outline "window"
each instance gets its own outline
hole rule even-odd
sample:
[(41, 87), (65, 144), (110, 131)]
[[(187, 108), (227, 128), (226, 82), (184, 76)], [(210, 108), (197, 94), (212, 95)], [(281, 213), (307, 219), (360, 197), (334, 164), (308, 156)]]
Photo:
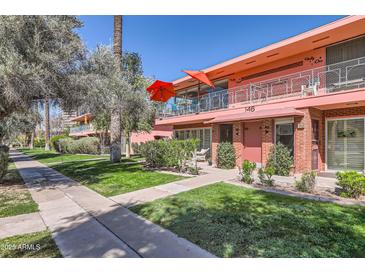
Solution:
[(364, 169), (364, 118), (353, 118), (349, 119), (331, 120), (327, 121), (327, 144), (326, 148), (327, 152), (327, 165), (328, 169), (333, 170), (352, 169), (360, 171)]
[(292, 156), (293, 154), (294, 156), (294, 126), (293, 119), (286, 119), (280, 120), (278, 119), (275, 123), (275, 142), (276, 144), (280, 143), (287, 147), (290, 151)]
[(233, 125), (231, 124), (223, 124), (221, 125), (220, 126), (220, 142), (226, 142), (233, 143)]
[[(191, 138), (195, 138), (199, 140), (200, 140), (199, 147), (199, 149), (204, 149), (208, 148), (211, 150), (211, 145), (212, 139), (211, 132), (211, 128), (205, 128), (203, 129), (199, 129), (179, 130), (175, 130), (174, 133), (174, 137), (179, 140), (183, 140)], [(209, 156), (211, 152), (211, 151), (208, 152)]]

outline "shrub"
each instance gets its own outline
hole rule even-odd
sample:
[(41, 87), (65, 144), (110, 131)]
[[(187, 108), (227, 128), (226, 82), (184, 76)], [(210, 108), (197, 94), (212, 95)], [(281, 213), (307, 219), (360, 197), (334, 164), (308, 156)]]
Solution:
[(35, 138), (34, 143), (34, 147), (38, 147), (41, 148), (45, 147), (45, 139), (43, 138)]
[(141, 148), (142, 142), (141, 144), (137, 143), (132, 143), (131, 146), (134, 154), (141, 154)]
[(274, 168), (274, 171), (276, 175), (285, 176), (289, 176), (290, 170), (293, 164), (293, 158), (290, 151), (287, 147), (280, 143), (279, 143), (271, 147), (271, 149), (268, 158), (267, 166)]
[(70, 145), (74, 140), (72, 138), (66, 137), (67, 138), (63, 138), (59, 140), (58, 139), (59, 152), (64, 153), (70, 153)]
[(216, 158), (218, 168), (227, 169), (231, 169), (235, 167), (236, 163), (236, 155), (234, 147), (231, 143), (227, 142), (223, 142), (219, 144), (218, 143), (217, 152), (217, 160)]
[(305, 171), (302, 175), (300, 180), (295, 181), (295, 187), (298, 191), (305, 192), (309, 192), (309, 193), (313, 192), (313, 191), (315, 187), (316, 179), (315, 181), (316, 176), (316, 172), (314, 171)]
[(251, 162), (247, 160), (243, 160), (245, 161), (242, 164), (242, 169), (240, 170), (241, 180), (246, 183), (249, 184), (251, 184), (254, 180), (253, 176), (252, 175), (253, 172), (256, 167), (256, 163), (255, 162)]
[(188, 169), (187, 161), (191, 159), (199, 144), (199, 141), (195, 139), (181, 140), (170, 139), (168, 140), (157, 140), (149, 141), (140, 145), (139, 149), (141, 154), (146, 160), (146, 164), (151, 167), (172, 167), (176, 168), (180, 171), (187, 171)]
[(75, 140), (71, 138), (68, 137), (60, 139), (58, 141), (59, 152), (63, 153), (78, 154), (76, 153), (85, 154), (100, 154), (100, 142), (98, 138), (94, 137), (87, 137), (76, 140)]
[(359, 198), (360, 195), (365, 195), (365, 179), (363, 175), (355, 171), (345, 171), (341, 172), (337, 172), (336, 174), (337, 180), (336, 184), (340, 186), (342, 188), (340, 194), (340, 195), (344, 197)]
[(52, 149), (56, 151), (60, 152), (59, 141), (60, 139), (67, 138), (67, 136), (65, 135), (55, 135), (50, 138), (50, 144)]
[(274, 184), (274, 179), (271, 177), (275, 174), (275, 170), (272, 166), (268, 166), (264, 168), (260, 168), (258, 171), (258, 176), (261, 183), (268, 186), (273, 186)]
[(4, 177), (7, 172), (8, 168), (9, 156), (9, 149), (8, 147), (4, 145), (0, 145), (0, 182), (1, 182), (3, 177)]

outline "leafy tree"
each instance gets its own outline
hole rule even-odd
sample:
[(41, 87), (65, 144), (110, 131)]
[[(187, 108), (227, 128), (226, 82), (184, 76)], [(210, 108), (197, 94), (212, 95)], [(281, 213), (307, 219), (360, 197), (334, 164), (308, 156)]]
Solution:
[[(70, 109), (76, 104), (75, 97), (80, 89), (85, 87), (79, 80), (80, 64), (84, 58), (85, 49), (81, 40), (74, 30), (82, 26), (81, 21), (75, 16), (0, 16), (0, 59), (0, 121), (14, 112), (27, 111), (35, 100), (57, 100), (64, 109)], [(46, 132), (50, 130), (46, 119)]]

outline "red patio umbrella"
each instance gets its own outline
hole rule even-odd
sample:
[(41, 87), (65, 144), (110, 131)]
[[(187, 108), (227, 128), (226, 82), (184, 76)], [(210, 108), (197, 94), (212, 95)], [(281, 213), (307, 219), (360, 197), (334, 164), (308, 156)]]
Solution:
[(183, 70), (183, 72), (184, 72), (193, 78), (197, 79), (200, 82), (204, 83), (213, 88), (215, 88), (214, 84), (212, 83), (204, 72), (200, 71)]
[(172, 97), (176, 95), (175, 91), (174, 90), (173, 84), (169, 82), (165, 82), (158, 80), (156, 80), (153, 84), (149, 86), (146, 90), (151, 94), (150, 99), (154, 101), (166, 102), (167, 101)]
[(215, 88), (214, 84), (213, 84), (204, 72), (200, 71), (182, 70), (184, 72), (193, 78), (197, 79), (199, 81), (198, 84), (198, 113), (200, 110), (199, 100), (200, 96), (200, 82), (204, 83), (213, 88)]

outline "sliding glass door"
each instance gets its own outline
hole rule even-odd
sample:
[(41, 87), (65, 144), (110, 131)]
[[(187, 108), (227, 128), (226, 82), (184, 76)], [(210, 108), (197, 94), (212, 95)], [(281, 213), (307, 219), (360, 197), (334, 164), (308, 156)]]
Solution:
[(364, 118), (352, 118), (348, 119), (328, 120), (327, 123), (327, 168), (331, 170), (338, 170), (351, 169), (360, 171), (364, 170)]

